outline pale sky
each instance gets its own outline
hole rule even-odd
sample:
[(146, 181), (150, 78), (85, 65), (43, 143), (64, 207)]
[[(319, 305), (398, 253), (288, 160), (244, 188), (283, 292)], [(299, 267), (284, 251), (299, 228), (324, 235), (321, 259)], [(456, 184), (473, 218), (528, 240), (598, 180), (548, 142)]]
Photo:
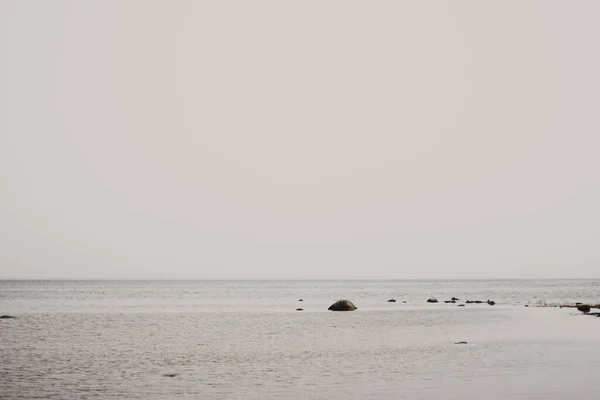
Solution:
[(263, 278), (521, 278), (600, 277), (600, 1), (480, 1), (109, 1), (52, 1), (0, 0), (0, 278), (138, 278), (142, 279)]

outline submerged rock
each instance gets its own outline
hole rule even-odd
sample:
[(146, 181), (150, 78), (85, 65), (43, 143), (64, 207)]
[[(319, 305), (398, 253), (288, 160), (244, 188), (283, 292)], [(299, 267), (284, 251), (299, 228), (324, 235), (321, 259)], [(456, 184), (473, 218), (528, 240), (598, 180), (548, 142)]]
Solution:
[(0, 319), (15, 319), (18, 317), (7, 315), (2, 315), (1, 317), (0, 315)]
[(495, 301), (492, 301), (488, 300), (487, 302), (490, 306), (494, 306), (496, 304)]
[(304, 309), (302, 308), (297, 308), (296, 311), (304, 311)]
[(438, 300), (434, 298), (431, 298), (426, 301), (429, 303), (438, 303)]
[(450, 300), (456, 301), (460, 300), (456, 297), (452, 297), (452, 299)]
[(458, 307), (465, 307), (465, 304), (459, 304)]
[(357, 309), (357, 308), (351, 301), (342, 299), (331, 305), (328, 309), (328, 310), (333, 311), (353, 311)]
[(393, 303), (397, 302), (396, 301), (395, 299), (389, 299), (388, 302)]
[(456, 301), (454, 300), (448, 300), (444, 301), (444, 303), (456, 303)]
[(305, 301), (302, 299), (297, 300), (300, 302), (301, 302)]
[(166, 373), (168, 374), (163, 374), (164, 377), (175, 377), (179, 374), (175, 373)]
[(468, 344), (468, 342), (464, 341), (460, 341), (458, 342), (453, 343), (455, 344)]

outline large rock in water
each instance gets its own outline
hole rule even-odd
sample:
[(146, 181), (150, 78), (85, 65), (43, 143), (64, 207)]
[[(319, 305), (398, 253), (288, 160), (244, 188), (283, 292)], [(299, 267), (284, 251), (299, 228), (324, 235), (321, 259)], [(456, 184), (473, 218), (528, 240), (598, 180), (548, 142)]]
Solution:
[(347, 300), (340, 300), (328, 307), (328, 310), (333, 311), (353, 311), (357, 309), (357, 308), (351, 301)]

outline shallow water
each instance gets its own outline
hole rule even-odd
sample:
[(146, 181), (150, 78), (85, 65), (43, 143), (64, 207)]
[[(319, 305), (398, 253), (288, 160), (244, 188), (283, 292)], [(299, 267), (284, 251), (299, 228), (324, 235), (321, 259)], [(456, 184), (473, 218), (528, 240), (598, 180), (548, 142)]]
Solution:
[[(326, 399), (598, 399), (595, 377), (600, 373), (600, 318), (583, 316), (571, 309), (523, 307), (541, 302), (600, 301), (600, 281), (582, 281), (437, 281), (171, 282), (0, 282), (0, 313), (19, 316), (14, 320), (0, 320), (0, 397), (12, 399), (53, 398), (68, 399), (91, 398)], [(428, 304), (424, 301), (432, 295), (441, 300), (450, 298), (496, 300), (497, 306), (480, 305)], [(360, 309), (350, 313), (333, 313), (325, 310), (337, 298), (351, 298)], [(467, 341), (468, 345), (454, 345), (455, 341)], [(386, 303), (389, 298), (397, 298), (397, 303)]]

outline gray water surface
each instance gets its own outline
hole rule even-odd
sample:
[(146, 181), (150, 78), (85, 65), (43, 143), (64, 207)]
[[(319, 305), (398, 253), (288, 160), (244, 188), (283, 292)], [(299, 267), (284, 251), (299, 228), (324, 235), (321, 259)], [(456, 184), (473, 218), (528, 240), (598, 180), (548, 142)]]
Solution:
[[(18, 319), (0, 321), (0, 398), (15, 399), (52, 398), (237, 399), (598, 399), (596, 379), (600, 372), (600, 318), (579, 315), (572, 309), (523, 307), (548, 302), (600, 301), (600, 281), (559, 281), (285, 281), (141, 282), (0, 281), (0, 313), (16, 315)], [(432, 295), (443, 301), (450, 298), (496, 300), (497, 306), (480, 305), (428, 304), (424, 301)], [(331, 313), (325, 309), (338, 298), (352, 299), (360, 309), (347, 313)], [(454, 345), (458, 341), (467, 341), (468, 345)], [(388, 298), (395, 298), (397, 303), (387, 303)]]

